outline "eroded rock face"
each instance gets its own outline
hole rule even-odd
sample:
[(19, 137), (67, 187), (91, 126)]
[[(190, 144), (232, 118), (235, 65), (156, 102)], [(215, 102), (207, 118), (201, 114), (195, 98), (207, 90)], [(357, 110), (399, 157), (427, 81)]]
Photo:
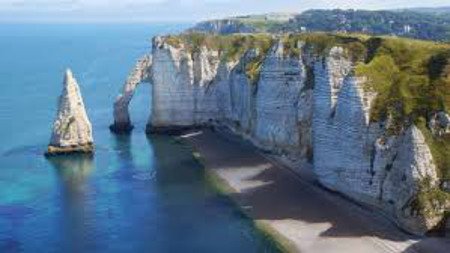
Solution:
[(134, 68), (128, 77), (123, 87), (123, 91), (117, 98), (114, 104), (114, 110), (113, 114), (114, 118), (114, 124), (110, 126), (111, 131), (118, 133), (129, 132), (133, 129), (130, 119), (129, 112), (129, 105), (137, 87), (141, 83), (147, 81), (151, 67), (152, 59), (150, 55), (146, 55), (140, 59), (139, 59)]
[[(425, 218), (418, 214), (418, 210), (415, 203), (420, 190), (426, 190), (438, 187), (438, 183), (435, 165), (430, 151), (421, 132), (416, 126), (411, 125), (399, 139), (398, 147), (396, 151), (395, 158), (392, 165), (392, 169), (388, 172), (383, 185), (383, 189), (381, 198), (389, 203), (397, 219), (402, 226), (415, 233), (422, 233), (436, 226), (439, 222), (441, 213), (434, 218), (432, 214)], [(421, 189), (426, 184), (428, 189)]]
[[(370, 122), (370, 109), (377, 94), (365, 88), (366, 78), (353, 76), (354, 66), (342, 47), (333, 47), (328, 54), (318, 56), (302, 48), (301, 42), (297, 47), (302, 53), (298, 56), (284, 54), (283, 43), (277, 41), (264, 57), (259, 78), (256, 82), (247, 78), (245, 66), (262, 53), (252, 48), (238, 60), (220, 61), (220, 53), (202, 46), (197, 52), (190, 52), (182, 45), (174, 47), (165, 42), (165, 37), (157, 37), (154, 41), (152, 70), (153, 98), (152, 114), (147, 129), (166, 129), (206, 125), (218, 125), (227, 127), (265, 150), (297, 160), (308, 160), (314, 162), (314, 171), (321, 184), (328, 188), (342, 193), (356, 200), (378, 208), (389, 214), (401, 227), (413, 233), (421, 234), (438, 224), (442, 220), (443, 209), (436, 207), (432, 215), (422, 213), (416, 209), (419, 194), (439, 188), (435, 165), (430, 151), (420, 130), (414, 125), (408, 126), (396, 135), (388, 134), (389, 122)], [(423, 188), (425, 182), (429, 187)]]
[[(272, 48), (267, 55), (262, 67), (255, 102), (256, 119), (254, 133), (254, 139), (260, 147), (273, 149), (277, 149), (281, 152), (307, 152), (300, 148), (302, 138), (308, 138), (306, 133), (301, 130), (305, 130), (309, 127), (301, 124), (309, 121), (309, 115), (301, 114), (310, 110), (308, 101), (301, 99), (309, 97), (304, 91), (305, 79), (305, 69), (301, 58), (284, 56), (284, 47), (282, 42), (278, 41)], [(305, 115), (306, 119), (301, 119)]]
[(92, 132), (92, 127), (87, 115), (81, 95), (79, 87), (71, 71), (67, 70), (64, 78), (62, 95), (59, 98), (57, 115), (53, 125), (53, 131), (46, 155), (50, 155), (72, 153), (92, 153), (94, 150)]
[[(255, 121), (255, 102), (256, 86), (252, 85), (245, 72), (245, 65), (256, 57), (261, 53), (256, 50), (250, 50), (245, 53), (239, 61), (231, 63), (232, 68), (228, 75), (228, 79), (220, 79), (219, 85), (219, 89), (223, 91), (222, 95), (224, 95), (229, 98), (229, 105), (219, 104), (220, 108), (224, 106), (228, 108), (227, 114), (222, 116), (221, 124), (224, 124), (238, 133), (248, 138), (251, 138)], [(220, 99), (221, 94), (217, 94), (216, 97)]]
[(153, 43), (152, 89), (153, 94), (152, 101), (152, 114), (147, 128), (148, 132), (157, 131), (158, 128), (167, 128), (173, 126), (187, 126), (202, 125), (216, 118), (217, 114), (217, 105), (214, 90), (210, 87), (212, 80), (216, 77), (219, 64), (219, 56), (218, 52), (209, 50), (205, 47), (200, 48), (199, 52), (193, 54), (183, 47), (176, 48), (166, 43), (162, 37), (155, 37)]
[(311, 137), (312, 89), (304, 87), (306, 76), (302, 59), (298, 58), (294, 59), (284, 55), (283, 43), (279, 42), (272, 47), (262, 64), (259, 81), (252, 83), (246, 75), (246, 65), (261, 54), (258, 50), (252, 49), (244, 53), (240, 60), (220, 62), (218, 52), (212, 51), (203, 47), (196, 53), (187, 52), (183, 47), (176, 48), (166, 43), (163, 37), (157, 37), (154, 42), (152, 74), (153, 92), (153, 107), (148, 129), (155, 131), (159, 129), (170, 130), (170, 127), (181, 127), (217, 123), (225, 125), (250, 140), (259, 147), (278, 153), (288, 153), (303, 158), (311, 154)]
[(354, 77), (351, 72), (352, 66), (341, 49), (335, 47), (324, 60), (315, 63), (315, 74), (313, 129), (314, 171), (323, 185), (330, 189), (341, 192), (354, 199), (381, 208), (392, 216), (401, 227), (413, 233), (421, 234), (437, 225), (443, 214), (440, 210), (436, 210), (435, 214), (425, 216), (418, 213), (415, 200), (422, 191), (426, 191), (421, 187), (426, 181), (429, 189), (437, 189), (437, 178), (436, 169), (430, 150), (426, 144), (424, 136), (416, 126), (412, 125), (401, 134), (396, 136), (387, 134), (386, 129), (388, 123), (380, 122), (370, 122), (370, 107), (377, 94), (364, 90), (365, 79)]

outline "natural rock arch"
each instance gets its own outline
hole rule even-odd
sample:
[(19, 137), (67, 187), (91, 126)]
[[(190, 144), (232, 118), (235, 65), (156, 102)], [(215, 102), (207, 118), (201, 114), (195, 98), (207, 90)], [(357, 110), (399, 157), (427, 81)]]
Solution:
[(150, 74), (152, 62), (152, 58), (151, 55), (146, 55), (138, 60), (134, 68), (128, 77), (123, 87), (123, 91), (117, 98), (114, 104), (114, 110), (113, 114), (114, 118), (114, 123), (110, 127), (110, 131), (117, 133), (126, 133), (130, 132), (133, 128), (130, 118), (129, 111), (129, 105), (134, 95), (136, 89), (139, 84), (146, 82), (150, 82)]

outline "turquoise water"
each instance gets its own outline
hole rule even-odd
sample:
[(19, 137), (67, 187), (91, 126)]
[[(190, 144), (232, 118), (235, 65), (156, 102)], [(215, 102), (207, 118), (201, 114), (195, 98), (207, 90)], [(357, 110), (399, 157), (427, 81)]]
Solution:
[[(142, 85), (132, 105), (131, 117), (136, 127), (131, 136), (116, 136), (109, 133), (108, 126), (112, 121), (111, 106), (128, 72), (138, 57), (150, 49), (150, 39), (153, 35), (182, 30), (186, 25), (165, 25), (0, 25), (0, 252), (199, 252), (275, 252), (273, 246), (252, 228), (251, 222), (234, 209), (228, 200), (218, 195), (205, 183), (202, 168), (193, 158), (189, 150), (168, 137), (154, 136), (147, 138), (143, 132), (150, 111), (150, 85)], [(81, 87), (88, 113), (93, 123), (96, 153), (94, 158), (80, 156), (60, 157), (47, 160), (42, 155), (48, 142), (58, 96), (62, 88), (63, 71), (67, 67), (71, 67)]]

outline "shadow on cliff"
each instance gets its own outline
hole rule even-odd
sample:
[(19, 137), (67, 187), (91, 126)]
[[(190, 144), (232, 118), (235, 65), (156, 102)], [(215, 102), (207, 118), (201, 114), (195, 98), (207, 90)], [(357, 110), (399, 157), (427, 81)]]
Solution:
[[(318, 224), (311, 229), (317, 229), (320, 237), (358, 237), (371, 236), (399, 242), (420, 238), (404, 233), (391, 222), (385, 218), (339, 195), (326, 190), (311, 183), (300, 179), (297, 175), (288, 170), (277, 167), (256, 153), (254, 148), (248, 143), (237, 141), (234, 136), (230, 141), (229, 136), (223, 136), (204, 131), (206, 132), (188, 138), (208, 160), (207, 164), (208, 168), (230, 170), (248, 167), (248, 171), (242, 173), (248, 175), (246, 181), (258, 185), (239, 192), (229, 194), (232, 198), (245, 208), (245, 212), (255, 219), (268, 220), (295, 220), (308, 224)], [(407, 253), (418, 247), (428, 247), (432, 244), (444, 240), (437, 238), (425, 238), (415, 246), (408, 249)], [(440, 252), (438, 249), (432, 252)], [(442, 250), (442, 245), (438, 248)]]

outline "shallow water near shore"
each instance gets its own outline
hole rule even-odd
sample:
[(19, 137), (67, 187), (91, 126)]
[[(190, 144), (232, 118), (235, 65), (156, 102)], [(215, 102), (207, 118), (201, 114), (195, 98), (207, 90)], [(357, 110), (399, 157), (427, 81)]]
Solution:
[[(149, 52), (151, 45), (149, 40), (153, 35), (181, 30), (188, 25), (161, 24), (157, 25), (0, 25), (0, 80), (1, 84), (0, 101), (0, 211), (0, 252), (276, 252), (274, 245), (254, 229), (251, 221), (247, 219), (225, 198), (216, 193), (206, 182), (203, 169), (192, 155), (191, 150), (168, 137), (158, 136), (147, 137), (143, 131), (150, 112), (150, 85), (142, 85), (132, 105), (131, 115), (136, 127), (131, 136), (117, 136), (110, 133), (107, 126), (112, 122), (112, 104), (135, 61), (144, 53)], [(56, 100), (62, 88), (63, 71), (67, 67), (71, 67), (81, 87), (88, 113), (93, 125), (96, 150), (95, 157), (79, 155), (46, 159), (43, 155), (50, 136), (51, 125), (56, 112)]]

